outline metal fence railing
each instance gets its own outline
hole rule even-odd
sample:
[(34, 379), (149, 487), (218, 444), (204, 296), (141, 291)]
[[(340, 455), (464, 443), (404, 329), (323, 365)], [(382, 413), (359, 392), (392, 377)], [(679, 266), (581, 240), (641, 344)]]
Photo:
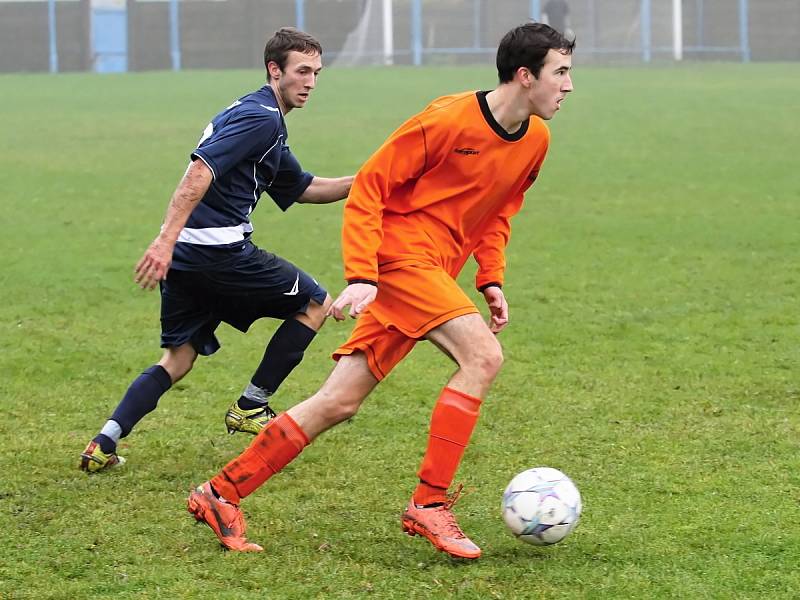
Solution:
[(647, 62), (663, 60), (800, 60), (800, 44), (796, 44), (796, 33), (800, 28), (800, 1), (775, 0), (0, 0), (0, 71), (109, 71), (199, 68), (247, 68), (261, 66), (263, 42), (278, 27), (292, 24), (317, 36), (323, 44), (327, 65), (397, 64), (450, 64), (492, 61), (499, 37), (510, 27), (526, 20), (546, 18), (554, 2), (568, 5), (568, 28), (577, 36), (580, 62)]

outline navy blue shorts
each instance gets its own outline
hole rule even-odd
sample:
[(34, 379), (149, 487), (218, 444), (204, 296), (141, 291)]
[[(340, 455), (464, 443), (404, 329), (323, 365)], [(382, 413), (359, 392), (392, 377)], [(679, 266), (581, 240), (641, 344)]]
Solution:
[(283, 258), (254, 247), (253, 251), (233, 263), (229, 268), (217, 270), (191, 271), (170, 269), (166, 280), (161, 282), (161, 348), (176, 347), (189, 342), (200, 355), (211, 355), (221, 346), (214, 333), (222, 321), (245, 333), (256, 320), (267, 317), (284, 320), (297, 313), (305, 313), (311, 300), (320, 305), (324, 303), (327, 293), (313, 278)]

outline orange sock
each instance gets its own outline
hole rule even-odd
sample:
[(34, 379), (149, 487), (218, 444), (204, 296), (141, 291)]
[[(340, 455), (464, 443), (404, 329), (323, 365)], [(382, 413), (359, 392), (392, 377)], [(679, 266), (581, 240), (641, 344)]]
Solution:
[(240, 500), (250, 494), (271, 477), (282, 469), (297, 456), (310, 441), (298, 424), (286, 413), (282, 413), (267, 424), (259, 433), (248, 448), (223, 468), (211, 481), (212, 487), (224, 498), (231, 503), (238, 504)]
[(432, 415), (427, 449), (418, 474), (420, 481), (412, 498), (416, 504), (423, 505), (446, 501), (446, 492), (451, 484), (457, 470), (478, 418), (481, 399), (463, 393), (445, 386), (436, 404)]

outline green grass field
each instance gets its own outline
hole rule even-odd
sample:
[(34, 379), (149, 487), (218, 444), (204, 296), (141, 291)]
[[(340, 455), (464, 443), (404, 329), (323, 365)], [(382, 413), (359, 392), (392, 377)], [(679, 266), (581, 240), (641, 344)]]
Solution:
[[(276, 323), (263, 321), (246, 336), (222, 326), (222, 351), (200, 363), (122, 443), (125, 469), (88, 478), (76, 468), (78, 455), (112, 410), (134, 376), (158, 359), (158, 294), (140, 292), (131, 282), (133, 265), (157, 232), (167, 201), (206, 122), (223, 106), (262, 82), (256, 71), (0, 77), (0, 223), (3, 235), (0, 273), (0, 598), (448, 598), (796, 598), (800, 589), (800, 328), (800, 180), (797, 167), (800, 66), (707, 64), (645, 69), (577, 68), (574, 92), (553, 122), (550, 156), (513, 229), (506, 289), (513, 321), (502, 337), (506, 360), (458, 476), (468, 492), (455, 509), (466, 532), (484, 548), (484, 558), (471, 564), (452, 561), (420, 539), (401, 535), (398, 516), (413, 487), (433, 401), (453, 366), (424, 343), (375, 391), (356, 418), (324, 435), (297, 460), (244, 503), (251, 538), (267, 548), (262, 555), (227, 554), (185, 511), (186, 492), (236, 455), (250, 439), (224, 433), (223, 413), (247, 382)], [(289, 115), (290, 144), (307, 169), (329, 177), (354, 172), (393, 128), (439, 94), (494, 85), (490, 67), (325, 71), (308, 108)], [(501, 492), (514, 473), (536, 465), (556, 466), (572, 476), (584, 495), (585, 514), (577, 530), (561, 545), (541, 549), (523, 545), (507, 534), (499, 513)], [(336, 294), (343, 285), (339, 251), (340, 205), (279, 210), (265, 197), (255, 215), (256, 242), (301, 264)], [(328, 355), (348, 334), (351, 324), (329, 323), (274, 400), (283, 409), (316, 390), (332, 366)], [(470, 289), (474, 266), (468, 266), (462, 281)]]

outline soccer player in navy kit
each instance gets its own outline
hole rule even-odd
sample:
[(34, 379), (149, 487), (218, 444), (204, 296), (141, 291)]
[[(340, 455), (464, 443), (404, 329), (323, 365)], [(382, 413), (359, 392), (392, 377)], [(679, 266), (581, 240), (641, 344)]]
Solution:
[(157, 405), (160, 396), (190, 371), (198, 354), (210, 355), (220, 347), (214, 332), (223, 321), (244, 332), (259, 318), (270, 317), (283, 320), (266, 347), (265, 354), (243, 394), (230, 408), (224, 418), (230, 434), (239, 431), (256, 434), (274, 415), (267, 401), (297, 364), (323, 322), (332, 299), (314, 279), (283, 258), (257, 248), (250, 239), (253, 228), (248, 217), (265, 191), (283, 211), (295, 203), (324, 204), (347, 197), (353, 177), (321, 178), (304, 171), (288, 147), (284, 114), (305, 105), (322, 67), (320, 43), (310, 35), (292, 28), (281, 28), (266, 44), (264, 55), (268, 85), (235, 101), (210, 122), (191, 156), (191, 162), (170, 201), (161, 231), (135, 266), (135, 282), (145, 290), (160, 285), (163, 357), (134, 380), (109, 420), (81, 454), (80, 469), (93, 473), (125, 462), (117, 453), (117, 442)]

